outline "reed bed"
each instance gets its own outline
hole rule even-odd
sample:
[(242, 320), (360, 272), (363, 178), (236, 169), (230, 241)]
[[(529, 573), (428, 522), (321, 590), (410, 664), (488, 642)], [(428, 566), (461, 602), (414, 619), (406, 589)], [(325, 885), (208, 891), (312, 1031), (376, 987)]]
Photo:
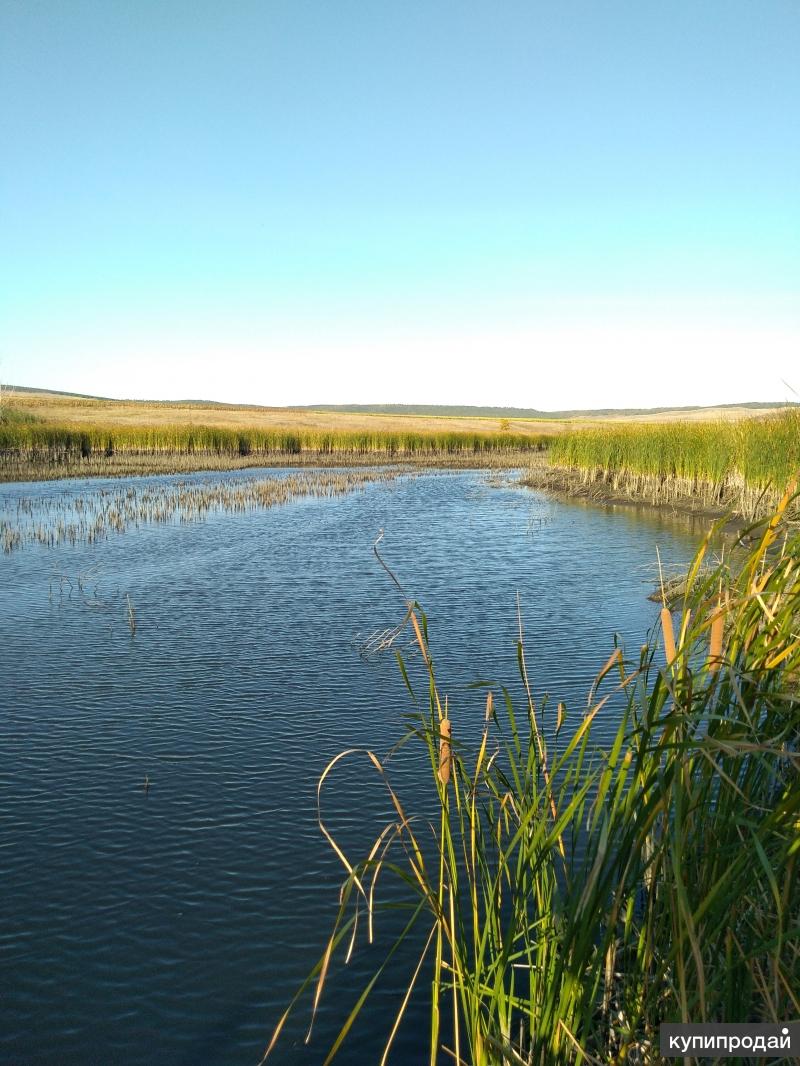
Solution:
[(172, 425), (58, 424), (35, 421), (0, 422), (0, 466), (12, 468), (22, 463), (45, 464), (56, 467), (95, 460), (100, 462), (126, 456), (230, 457), (234, 458), (314, 455), (319, 456), (372, 456), (384, 459), (447, 456), (480, 456), (498, 453), (529, 453), (546, 447), (547, 435), (505, 432), (346, 430), (235, 428), (179, 424)]
[[(579, 472), (580, 482), (590, 496), (593, 489), (645, 500), (655, 504), (669, 504), (689, 500), (704, 507), (730, 509), (751, 520), (775, 507), (784, 485), (800, 470), (800, 410), (790, 407), (774, 415), (735, 422), (695, 423), (686, 422), (608, 426), (554, 436), (548, 456), (552, 467)], [(531, 480), (537, 484), (541, 479), (534, 473)]]
[(213, 513), (226, 512), (244, 512), (272, 507), (305, 497), (333, 497), (360, 490), (370, 483), (392, 481), (398, 474), (394, 471), (329, 471), (259, 479), (226, 479), (209, 484), (185, 482), (151, 485), (129, 485), (56, 497), (26, 497), (6, 502), (0, 513), (0, 544), (7, 553), (31, 543), (52, 547), (63, 544), (93, 543), (111, 533), (124, 533), (129, 527), (143, 524), (198, 521)]
[[(533, 700), (520, 622), (518, 697), (497, 685), (474, 697), (479, 707), (451, 703), (439, 692), (425, 615), (415, 602), (406, 610), (421, 661), (397, 659), (407, 686), (423, 684), (406, 739), (423, 744), (430, 767), (430, 793), (413, 804), (437, 809), (436, 819), (414, 818), (390, 782), (390, 764), (367, 752), (372, 768), (386, 787), (397, 816), (358, 858), (348, 857), (319, 820), (345, 871), (335, 926), (319, 962), (275, 1028), (264, 1059), (279, 1047), (287, 1018), (313, 988), (312, 1018), (341, 951), (354, 952), (362, 938), (380, 941), (386, 907), (405, 909), (405, 929), (387, 947), (324, 1060), (332, 1061), (400, 945), (415, 946), (418, 959), (387, 1030), (384, 1063), (412, 996), (422, 995), (431, 1017), (427, 1061), (474, 1065), (659, 1064), (658, 1033), (661, 1022), (754, 1022), (779, 1024), (800, 1015), (800, 536), (785, 524), (792, 495), (787, 492), (769, 520), (750, 531), (756, 546), (738, 551), (735, 565), (706, 568), (711, 532), (694, 560), (681, 613), (666, 612), (633, 659), (617, 645), (599, 672), (583, 709), (551, 711)], [(616, 703), (620, 718), (613, 741), (602, 747), (592, 739), (598, 714)], [(345, 753), (327, 766), (319, 785), (332, 779)]]

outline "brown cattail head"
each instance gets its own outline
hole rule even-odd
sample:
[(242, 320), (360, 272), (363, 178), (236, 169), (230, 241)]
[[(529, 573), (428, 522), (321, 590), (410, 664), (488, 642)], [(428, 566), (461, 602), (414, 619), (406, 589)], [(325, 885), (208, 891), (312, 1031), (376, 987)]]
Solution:
[(719, 668), (722, 655), (722, 649), (724, 630), (724, 612), (719, 609), (713, 618), (711, 626), (710, 635), (709, 654), (707, 664), (709, 671), (716, 672)]
[(676, 656), (676, 650), (672, 620), (671, 614), (668, 608), (663, 607), (660, 614), (664, 644), (666, 662), (668, 666), (672, 664)]
[(493, 696), (490, 690), (487, 694), (485, 717), (485, 722), (487, 723), (491, 720), (493, 712)]
[(439, 775), (440, 780), (445, 787), (450, 780), (451, 762), (451, 721), (447, 718), (443, 718), (440, 723)]

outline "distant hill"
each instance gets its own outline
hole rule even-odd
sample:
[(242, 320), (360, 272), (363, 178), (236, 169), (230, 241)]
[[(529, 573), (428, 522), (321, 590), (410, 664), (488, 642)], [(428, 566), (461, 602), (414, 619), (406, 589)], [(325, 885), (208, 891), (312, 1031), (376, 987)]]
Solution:
[(316, 404), (285, 407), (196, 399), (162, 400), (121, 399), (33, 387), (8, 385), (3, 388), (10, 393), (34, 394), (58, 398), (106, 402), (115, 404), (138, 403), (168, 407), (198, 407), (263, 411), (302, 411), (328, 413), (401, 416), (547, 420), (560, 421), (587, 418), (631, 418), (672, 414), (678, 417), (683, 414), (690, 416), (699, 412), (720, 412), (740, 410), (767, 410), (782, 407), (796, 407), (800, 404), (781, 402), (748, 402), (707, 406), (693, 405), (677, 407), (580, 409), (551, 411), (530, 408), (491, 406), (404, 404)]
[(79, 393), (75, 393), (36, 387), (32, 387), (4, 384), (2, 390), (12, 393), (42, 394), (57, 397), (62, 397), (83, 399), (102, 400), (108, 401), (112, 398)]
[(552, 411), (512, 407), (440, 405), (413, 405), (395, 404), (373, 405), (309, 405), (296, 409), (329, 412), (408, 415), (414, 416), (478, 417), (520, 419), (550, 419), (563, 420), (591, 416), (616, 417), (719, 410), (751, 409), (756, 410), (799, 405), (776, 402), (743, 402), (743, 403), (700, 406), (637, 408), (578, 409)]
[(230, 405), (223, 402), (197, 399), (185, 399), (169, 401), (156, 401), (137, 399), (130, 399), (120, 400), (116, 398), (91, 394), (76, 393), (43, 388), (12, 385), (3, 385), (3, 390), (12, 393), (19, 393), (43, 395), (73, 399), (82, 399), (115, 403), (120, 402), (124, 403), (135, 402), (157, 403), (181, 405), (202, 406), (245, 406), (249, 407), (261, 405)]

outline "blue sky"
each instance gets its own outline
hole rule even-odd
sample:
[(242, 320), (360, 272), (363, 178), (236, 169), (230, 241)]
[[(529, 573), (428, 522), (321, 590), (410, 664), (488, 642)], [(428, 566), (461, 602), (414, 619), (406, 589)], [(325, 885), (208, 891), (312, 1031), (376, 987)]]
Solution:
[(0, 0), (0, 119), (4, 161), (0, 178), (0, 378), (7, 382), (116, 396), (193, 397), (279, 404), (350, 401), (510, 404), (547, 408), (786, 399), (800, 389), (800, 6), (795, 1), (636, 3), (333, 2)]

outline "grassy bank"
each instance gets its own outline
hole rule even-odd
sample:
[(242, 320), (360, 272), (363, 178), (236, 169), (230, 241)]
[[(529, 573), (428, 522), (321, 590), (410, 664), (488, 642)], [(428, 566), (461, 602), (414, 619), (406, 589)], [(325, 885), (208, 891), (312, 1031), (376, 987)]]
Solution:
[[(425, 616), (410, 602), (405, 624), (413, 627), (419, 659), (399, 662), (409, 688), (421, 683), (407, 740), (423, 744), (430, 766), (430, 794), (407, 802), (390, 785), (391, 763), (366, 752), (371, 767), (387, 788), (396, 817), (357, 859), (343, 854), (320, 817), (320, 827), (345, 867), (337, 923), (317, 967), (277, 1026), (266, 1054), (280, 1050), (282, 1029), (306, 989), (314, 989), (312, 1015), (342, 952), (350, 953), (361, 935), (382, 945), (374, 981), (389, 967), (400, 943), (415, 945), (418, 958), (386, 1030), (387, 1054), (412, 996), (422, 996), (430, 1015), (429, 1061), (474, 1065), (659, 1064), (658, 1035), (660, 1022), (761, 1022), (775, 1025), (800, 1015), (800, 689), (800, 538), (784, 525), (788, 498), (757, 532), (755, 549), (705, 572), (706, 540), (693, 563), (691, 590), (679, 617), (662, 610), (661, 625), (631, 659), (616, 646), (592, 686), (585, 708), (539, 707), (532, 700), (520, 623), (518, 699), (497, 685), (470, 701), (450, 702), (439, 692)], [(593, 740), (594, 719), (610, 700), (618, 707), (619, 723), (614, 740), (602, 749)], [(384, 897), (393, 915), (406, 910), (401, 940), (381, 942)], [(374, 988), (370, 981), (345, 1021), (326, 1062), (336, 1053)], [(342, 755), (329, 764), (319, 784), (330, 788)], [(439, 814), (429, 823), (428, 805)]]
[(538, 486), (548, 481), (556, 488), (559, 480), (552, 472), (561, 470), (579, 474), (563, 478), (563, 488), (570, 493), (646, 500), (654, 504), (685, 504), (714, 509), (729, 509), (751, 519), (775, 506), (786, 484), (800, 469), (800, 410), (789, 409), (766, 417), (735, 422), (693, 423), (677, 422), (651, 425), (605, 426), (568, 433), (553, 438), (548, 457), (551, 471), (533, 471), (527, 482)]

